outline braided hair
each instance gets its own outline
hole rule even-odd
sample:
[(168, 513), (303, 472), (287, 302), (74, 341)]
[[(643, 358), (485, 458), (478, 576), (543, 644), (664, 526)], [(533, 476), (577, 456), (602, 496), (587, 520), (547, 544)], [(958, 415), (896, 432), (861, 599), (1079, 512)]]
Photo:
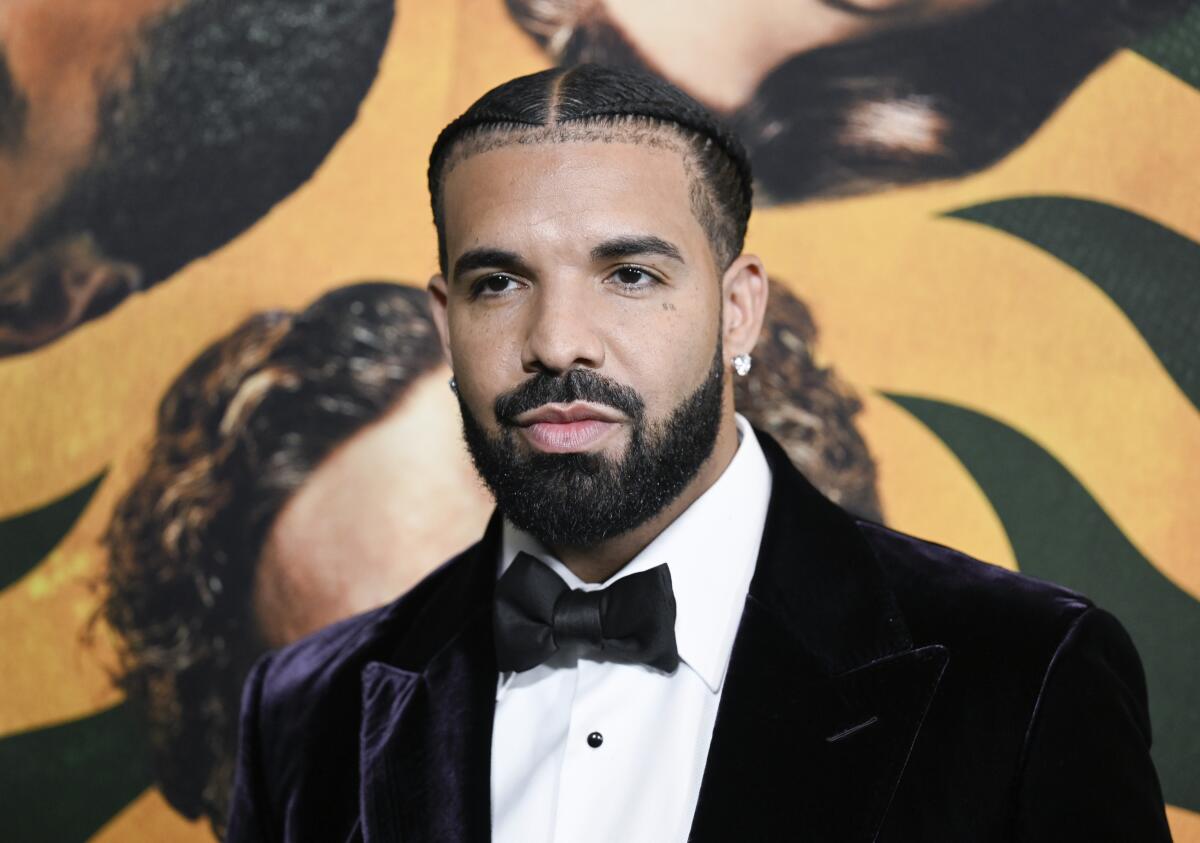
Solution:
[(671, 84), (642, 71), (587, 64), (557, 68), (513, 79), (486, 93), (441, 132), (431, 151), (428, 178), (442, 273), (447, 269), (443, 198), (444, 178), (462, 158), (499, 146), (517, 143), (602, 139), (661, 145), (664, 140), (682, 142), (686, 168), (693, 174), (692, 208), (708, 237), (719, 267), (723, 269), (741, 252), (752, 203), (752, 178), (748, 157), (739, 139), (705, 107)]

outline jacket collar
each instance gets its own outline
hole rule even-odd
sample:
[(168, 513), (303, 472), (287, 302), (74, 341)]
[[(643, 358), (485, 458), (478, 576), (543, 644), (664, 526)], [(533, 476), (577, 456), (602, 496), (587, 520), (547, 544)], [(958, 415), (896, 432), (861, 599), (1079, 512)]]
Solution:
[(811, 669), (823, 675), (836, 675), (874, 661), (912, 649), (912, 641), (903, 618), (871, 548), (851, 516), (822, 495), (793, 466), (783, 449), (767, 435), (757, 434), (772, 472), (773, 487), (758, 561), (749, 594), (787, 635), (798, 655), (811, 662)]
[[(734, 645), (693, 824), (692, 841), (825, 835), (851, 842), (874, 840), (948, 658), (942, 646), (913, 649), (911, 637), (872, 551), (851, 517), (823, 497), (793, 468), (785, 453), (769, 436), (758, 434), (774, 478), (761, 550)], [(451, 564), (444, 581), (409, 625), (396, 633), (399, 643), (389, 660), (369, 663), (363, 672), (363, 715), (361, 731), (362, 830), (365, 841), (487, 841), (490, 837), (490, 750), (497, 675), (490, 624), (501, 520), (494, 516), (482, 541)]]
[(945, 666), (948, 654), (940, 645), (913, 649), (911, 636), (871, 548), (851, 517), (823, 497), (794, 469), (783, 450), (766, 435), (758, 435), (775, 478), (763, 543), (732, 654), (725, 690), (720, 703), (690, 840), (697, 841), (740, 839), (828, 839), (857, 843), (875, 840)]
[(368, 663), (362, 673), (362, 719), (360, 729), (360, 831), (366, 843), (390, 841), (486, 841), (490, 839), (490, 751), (497, 676), (491, 622), (501, 518), (494, 514), (481, 541), (447, 564), (444, 580), (405, 629), (394, 631), (399, 643), (388, 659)]

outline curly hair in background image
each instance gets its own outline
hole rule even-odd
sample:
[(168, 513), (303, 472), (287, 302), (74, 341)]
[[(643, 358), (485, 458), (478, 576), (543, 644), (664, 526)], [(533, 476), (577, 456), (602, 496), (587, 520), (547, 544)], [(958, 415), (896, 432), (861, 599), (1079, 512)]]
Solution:
[[(757, 203), (770, 204), (870, 192), (901, 185), (962, 176), (990, 166), (1021, 145), (1090, 74), (1120, 48), (1189, 7), (1192, 0), (970, 0), (940, 5), (934, 0), (860, 3), (849, 0), (813, 0), (790, 7), (789, 16), (840, 13), (855, 36), (829, 34), (770, 67), (751, 94), (729, 107), (713, 101), (688, 78), (676, 75), (669, 79), (730, 120), (748, 150), (755, 171)], [(671, 46), (670, 33), (659, 32), (656, 41), (638, 41), (615, 20), (605, 0), (506, 0), (514, 20), (562, 66), (586, 62), (642, 67), (662, 75), (662, 53)], [(765, 9), (738, 7), (746, 15), (784, 15), (769, 3)]]
[(258, 562), (268, 531), (285, 503), (332, 451), (397, 404), (415, 381), (438, 366), (442, 357), (421, 291), (395, 284), (369, 282), (331, 291), (298, 315), (276, 310), (256, 315), (204, 351), (173, 383), (160, 404), (155, 436), (143, 470), (117, 507), (104, 540), (110, 556), (101, 615), (118, 635), (119, 685), (142, 712), (149, 727), (159, 787), (172, 806), (186, 817), (207, 816), (218, 833), (224, 825), (235, 754), (238, 704), (245, 672), (268, 645), (254, 613), (254, 591)]
[[(282, 624), (274, 610), (287, 567), (304, 565), (279, 537), (311, 517), (308, 511), (289, 513), (289, 505), (317, 484), (320, 472), (390, 417), (412, 413), (418, 384), (429, 379), (456, 417), (435, 429), (422, 422), (414, 448), (436, 450), (436, 440), (451, 436), (463, 459), (461, 469), (441, 466), (460, 511), (454, 512), (428, 475), (400, 474), (378, 460), (368, 460), (368, 471), (389, 473), (384, 482), (426, 507), (415, 515), (447, 531), (475, 488), (480, 518), (491, 510), (461, 445), (457, 409), (439, 374), (447, 374), (422, 290), (383, 282), (352, 285), (329, 292), (297, 315), (278, 310), (257, 314), (203, 351), (172, 384), (161, 402), (153, 441), (141, 469), (116, 507), (105, 538), (110, 560), (101, 586), (106, 596), (98, 614), (116, 633), (119, 685), (142, 715), (150, 732), (158, 785), (171, 805), (187, 818), (206, 816), (220, 835), (232, 782), (241, 684), (252, 662), (267, 649), (290, 642), (315, 626), (372, 607), (341, 598), (305, 626)], [(780, 285), (772, 285), (775, 305), (758, 346), (754, 370), (737, 384), (737, 404), (752, 422), (779, 438), (798, 467), (826, 494), (863, 517), (880, 519), (874, 463), (853, 421), (860, 405), (835, 372), (814, 362), (815, 331), (806, 306)], [(345, 553), (364, 559), (353, 575), (381, 579), (363, 566), (387, 565), (386, 557), (421, 556), (420, 565), (431, 568), (449, 552), (420, 547), (420, 538), (397, 535), (376, 561), (346, 544)], [(331, 478), (331, 490), (366, 519), (380, 520), (373, 492), (344, 473)], [(397, 596), (396, 579), (383, 577), (371, 594), (375, 606)], [(317, 591), (281, 595), (302, 616), (305, 602), (325, 598)], [(321, 519), (339, 519), (338, 513), (318, 508)], [(464, 536), (480, 525), (466, 523)]]
[(748, 376), (734, 379), (735, 406), (757, 427), (774, 437), (784, 448), (793, 464), (826, 496), (859, 517), (882, 523), (884, 516), (878, 492), (876, 464), (865, 441), (855, 425), (855, 418), (863, 407), (852, 389), (831, 367), (819, 365), (815, 358), (818, 330), (807, 305), (776, 280), (771, 282), (764, 329), (753, 354), (754, 364)]
[[(89, 96), (73, 102), (75, 112), (96, 111), (97, 132), (79, 168), (50, 157), (53, 138), (30, 134), (43, 110), (61, 120), (84, 118), (83, 113), (63, 112), (35, 87), (20, 85), (18, 55), (0, 41), (0, 218), (19, 219), (22, 206), (11, 208), (38, 167), (66, 184), (59, 192), (43, 187), (34, 193), (40, 212), (11, 230), (0, 224), (0, 355), (29, 351), (112, 309), (133, 292), (149, 287), (236, 237), (306, 181), (355, 119), (360, 104), (376, 75), (394, 15), (393, 0), (183, 0), (159, 3), (160, 11), (140, 19), (133, 17), (107, 36), (113, 45), (133, 44), (130, 56), (115, 81), (97, 79)], [(44, 39), (43, 51), (55, 50), (85, 64), (91, 54), (44, 33), (78, 32), (80, 24), (51, 26), (29, 14), (14, 36)], [(38, 8), (43, 17), (72, 12)], [(47, 0), (31, 0), (31, 6), (48, 6)]]

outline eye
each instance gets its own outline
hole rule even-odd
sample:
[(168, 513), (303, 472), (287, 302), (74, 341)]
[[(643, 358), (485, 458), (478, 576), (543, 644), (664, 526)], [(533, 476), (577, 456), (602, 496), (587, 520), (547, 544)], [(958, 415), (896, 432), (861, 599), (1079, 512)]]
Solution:
[(614, 271), (610, 278), (617, 282), (620, 287), (626, 290), (647, 288), (659, 284), (659, 279), (648, 271), (638, 266), (623, 266)]
[(492, 274), (477, 280), (472, 286), (472, 296), (493, 296), (500, 295), (513, 290), (518, 283), (516, 279), (511, 276), (502, 274)]

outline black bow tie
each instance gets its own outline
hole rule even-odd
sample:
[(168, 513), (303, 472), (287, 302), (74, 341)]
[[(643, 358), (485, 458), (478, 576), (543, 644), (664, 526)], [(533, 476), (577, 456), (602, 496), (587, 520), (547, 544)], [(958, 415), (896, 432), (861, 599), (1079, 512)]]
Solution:
[(680, 663), (674, 632), (676, 609), (669, 571), (666, 564), (619, 579), (607, 588), (591, 591), (572, 589), (555, 573), (531, 555), (521, 552), (497, 582), (494, 616), (497, 663), (500, 671), (525, 671), (542, 663), (560, 648), (572, 642), (589, 651), (624, 660), (643, 663), (668, 673)]

